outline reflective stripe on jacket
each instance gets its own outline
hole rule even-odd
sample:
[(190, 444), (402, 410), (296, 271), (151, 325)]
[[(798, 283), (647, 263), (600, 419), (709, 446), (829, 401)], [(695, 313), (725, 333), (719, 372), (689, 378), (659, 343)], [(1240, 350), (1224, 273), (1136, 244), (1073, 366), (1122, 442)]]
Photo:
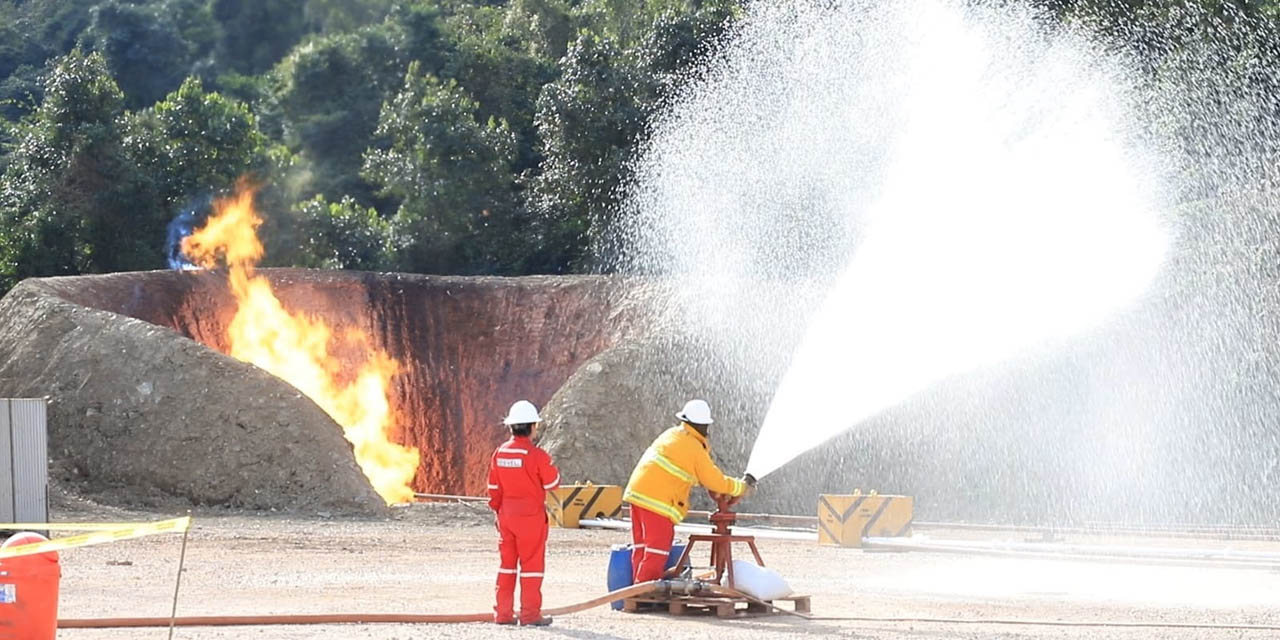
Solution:
[(548, 454), (532, 443), (531, 438), (524, 436), (513, 436), (495, 450), (491, 458), (487, 486), (490, 507), (501, 514), (518, 516), (544, 513), (545, 492), (559, 486), (559, 473)]
[(706, 438), (688, 425), (682, 424), (664, 432), (650, 445), (633, 471), (623, 496), (623, 501), (663, 515), (678, 524), (689, 511), (689, 494), (692, 487), (699, 484), (716, 493), (738, 496), (744, 493), (746, 486), (742, 481), (726, 476), (712, 460)]

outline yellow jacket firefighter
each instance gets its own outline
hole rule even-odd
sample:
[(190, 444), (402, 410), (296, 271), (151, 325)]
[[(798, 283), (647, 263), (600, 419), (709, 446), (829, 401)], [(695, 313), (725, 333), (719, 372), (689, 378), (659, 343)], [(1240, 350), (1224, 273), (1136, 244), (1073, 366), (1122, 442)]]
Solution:
[(689, 496), (692, 486), (699, 484), (716, 493), (738, 496), (744, 493), (746, 485), (740, 480), (726, 476), (712, 460), (707, 439), (690, 426), (682, 424), (665, 431), (649, 446), (631, 475), (623, 497), (624, 501), (667, 517), (676, 523), (681, 522), (689, 509)]

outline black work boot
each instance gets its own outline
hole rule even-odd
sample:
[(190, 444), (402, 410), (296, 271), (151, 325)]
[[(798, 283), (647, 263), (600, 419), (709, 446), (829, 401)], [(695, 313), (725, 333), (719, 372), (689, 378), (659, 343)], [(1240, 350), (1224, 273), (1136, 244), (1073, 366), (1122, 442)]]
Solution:
[(551, 624), (553, 619), (549, 616), (543, 616), (538, 619), (533, 621), (525, 622), (521, 621), (521, 626), (547, 626)]

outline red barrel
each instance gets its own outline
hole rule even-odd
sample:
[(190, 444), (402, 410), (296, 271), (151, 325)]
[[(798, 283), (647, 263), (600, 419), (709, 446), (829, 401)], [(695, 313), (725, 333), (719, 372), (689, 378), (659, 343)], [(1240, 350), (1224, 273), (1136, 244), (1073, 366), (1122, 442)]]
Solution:
[[(51, 552), (0, 559), (0, 640), (54, 640), (56, 632), (60, 566), (57, 552)], [(10, 537), (0, 548), (4, 548), (44, 541), (45, 537), (37, 533), (23, 532)]]

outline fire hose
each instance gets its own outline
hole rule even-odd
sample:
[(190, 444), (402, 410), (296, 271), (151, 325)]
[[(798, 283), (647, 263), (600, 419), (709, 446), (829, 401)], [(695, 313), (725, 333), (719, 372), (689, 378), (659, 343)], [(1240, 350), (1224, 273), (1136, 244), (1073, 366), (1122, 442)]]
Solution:
[[(341, 614), (250, 615), (244, 616), (207, 616), (159, 617), (64, 619), (58, 620), (58, 628), (72, 629), (79, 628), (169, 627), (172, 619), (173, 626), (227, 626), (366, 623), (405, 623), (409, 624), (442, 623), (491, 622), (494, 615), (490, 612), (459, 614), (397, 614), (393, 613)], [(721, 587), (696, 581), (656, 580), (626, 587), (583, 602), (550, 609), (544, 609), (543, 613), (553, 616), (571, 614), (602, 605), (612, 601), (648, 594), (668, 595), (693, 595), (708, 592), (707, 587)]]
[[(734, 589), (712, 583), (693, 580), (656, 580), (626, 587), (583, 602), (544, 610), (545, 614), (556, 616), (580, 612), (617, 600), (645, 595), (653, 595), (658, 597), (716, 595), (743, 599), (779, 612), (809, 621), (842, 621), (876, 623), (968, 624), (1074, 627), (1149, 628), (1260, 631), (1280, 631), (1280, 625), (1122, 621), (1082, 621), (1023, 619), (839, 616), (815, 616), (787, 610)], [(445, 614), (376, 614), (313, 614), (234, 616), (208, 616), (62, 619), (58, 620), (58, 628), (65, 629), (190, 626), (242, 626), (392, 623), (410, 624), (490, 622), (493, 613)]]

